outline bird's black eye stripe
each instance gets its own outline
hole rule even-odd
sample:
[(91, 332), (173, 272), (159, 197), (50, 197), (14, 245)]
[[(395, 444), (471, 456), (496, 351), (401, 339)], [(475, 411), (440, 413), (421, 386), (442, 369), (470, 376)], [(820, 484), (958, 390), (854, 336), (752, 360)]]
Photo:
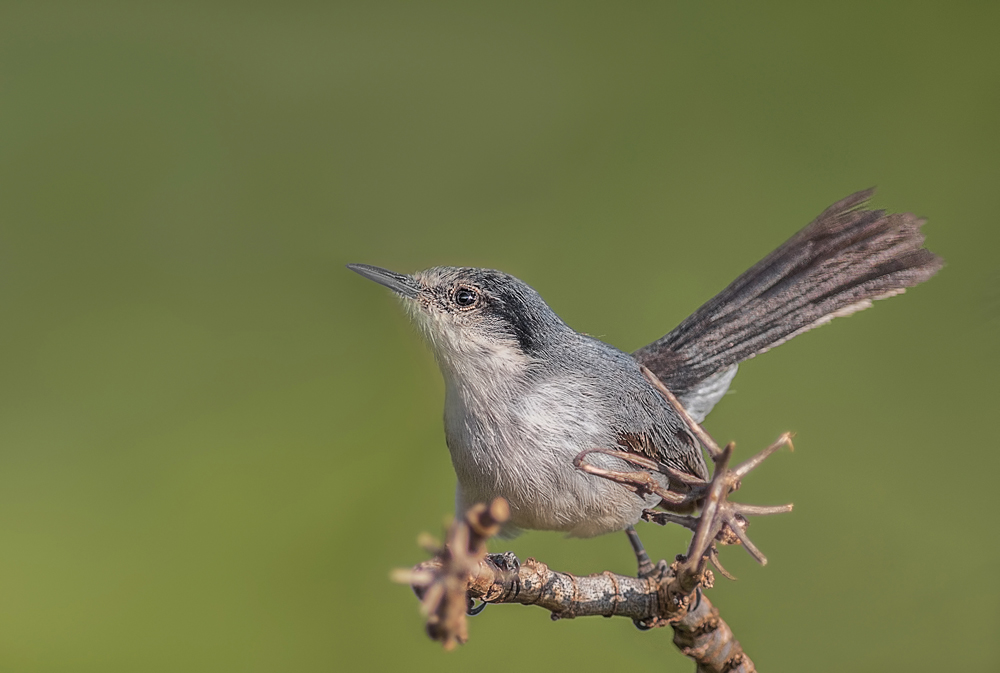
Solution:
[(453, 300), (458, 306), (467, 308), (476, 304), (479, 298), (479, 293), (475, 289), (463, 286), (457, 288), (453, 293)]

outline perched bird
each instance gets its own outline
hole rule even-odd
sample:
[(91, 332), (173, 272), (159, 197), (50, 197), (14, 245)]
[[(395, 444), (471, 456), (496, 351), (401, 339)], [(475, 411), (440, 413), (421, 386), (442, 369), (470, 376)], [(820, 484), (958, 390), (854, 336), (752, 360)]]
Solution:
[[(445, 433), (457, 479), (456, 507), (460, 514), (472, 504), (502, 496), (510, 503), (509, 533), (517, 528), (562, 531), (581, 538), (631, 528), (645, 509), (658, 505), (658, 496), (640, 496), (615, 483), (577, 470), (572, 461), (583, 450), (601, 448), (634, 451), (701, 479), (709, 476), (698, 444), (680, 416), (644, 376), (639, 365), (649, 368), (699, 423), (726, 392), (739, 363), (838, 316), (851, 314), (930, 278), (942, 265), (941, 259), (922, 247), (921, 218), (864, 209), (870, 190), (843, 199), (745, 273), (662, 338), (630, 354), (576, 331), (561, 320), (531, 286), (503, 272), (477, 268), (438, 267), (407, 275), (363, 264), (348, 265), (352, 270), (397, 292), (431, 344), (445, 381)], [(635, 469), (621, 460), (595, 453), (590, 462), (611, 469)]]

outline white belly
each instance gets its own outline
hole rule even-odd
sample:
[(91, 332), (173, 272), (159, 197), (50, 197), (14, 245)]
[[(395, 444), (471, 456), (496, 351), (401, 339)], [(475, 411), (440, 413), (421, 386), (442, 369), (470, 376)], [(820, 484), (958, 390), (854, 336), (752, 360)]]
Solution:
[[(541, 388), (528, 395), (511, 396), (509, 403), (471, 398), (449, 388), (446, 404), (445, 420), (448, 443), (458, 480), (456, 507), (459, 515), (470, 505), (500, 497), (507, 499), (511, 507), (510, 525), (516, 528), (562, 531), (574, 536), (588, 537), (622, 529), (638, 521), (643, 509), (654, 506), (659, 499), (654, 497), (643, 500), (620, 485), (579, 471), (572, 464), (579, 452), (589, 448), (617, 448), (607, 429), (573, 403), (574, 397), (554, 394)], [(617, 469), (628, 469), (623, 463), (592, 453), (590, 462)]]

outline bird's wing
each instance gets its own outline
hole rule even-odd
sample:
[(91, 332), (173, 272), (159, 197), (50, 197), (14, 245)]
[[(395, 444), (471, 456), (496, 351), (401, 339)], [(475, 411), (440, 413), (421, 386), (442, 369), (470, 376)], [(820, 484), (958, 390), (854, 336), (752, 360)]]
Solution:
[(887, 215), (884, 211), (863, 209), (875, 190), (866, 190), (852, 195), (830, 206), (818, 218), (744, 273), (665, 336), (633, 353), (636, 360), (651, 370), (687, 407), (694, 407), (698, 414), (691, 413), (699, 423), (725, 392), (736, 371), (736, 365), (810, 329), (871, 306), (872, 301), (898, 294), (932, 277), (942, 266), (944, 260), (922, 247), (924, 238), (920, 228), (926, 221), (909, 213)]
[(708, 479), (708, 471), (700, 450), (694, 437), (687, 428), (681, 425), (671, 431), (664, 428), (652, 428), (641, 431), (625, 431), (618, 433), (617, 445), (626, 451), (654, 460), (660, 461), (681, 472), (706, 480)]

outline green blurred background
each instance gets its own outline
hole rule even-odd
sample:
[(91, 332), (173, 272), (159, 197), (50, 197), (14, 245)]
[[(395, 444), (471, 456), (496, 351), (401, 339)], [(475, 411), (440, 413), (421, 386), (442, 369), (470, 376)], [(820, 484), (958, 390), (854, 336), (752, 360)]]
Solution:
[[(994, 3), (346, 3), (6, 3), (0, 6), (0, 554), (0, 669), (7, 671), (163, 671), (508, 670), (645, 668), (689, 671), (664, 630), (641, 634), (626, 620), (551, 621), (541, 609), (495, 606), (471, 622), (471, 643), (451, 654), (425, 639), (413, 595), (388, 581), (389, 569), (421, 560), (416, 534), (439, 531), (452, 505), (453, 479), (441, 428), (442, 385), (432, 358), (389, 293), (344, 269), (345, 262), (367, 262), (407, 272), (437, 264), (493, 266), (525, 278), (571, 325), (630, 351), (656, 338), (835, 200), (877, 184), (876, 206), (927, 215), (928, 245), (949, 263), (931, 283), (749, 361), (707, 425), (720, 440), (736, 439), (744, 457), (786, 430), (797, 431), (796, 452), (779, 454), (743, 486), (744, 502), (797, 504), (794, 514), (755, 522), (752, 535), (772, 561), (761, 569), (740, 549), (724, 549), (724, 561), (741, 581), (723, 581), (710, 593), (761, 670), (997, 670), (1000, 599), (996, 431), (1000, 287), (996, 214), (1000, 208), (1000, 6)], [(624, 535), (574, 541), (549, 532), (495, 545), (576, 573), (634, 570)], [(687, 545), (683, 531), (642, 527), (651, 552), (668, 559)]]

